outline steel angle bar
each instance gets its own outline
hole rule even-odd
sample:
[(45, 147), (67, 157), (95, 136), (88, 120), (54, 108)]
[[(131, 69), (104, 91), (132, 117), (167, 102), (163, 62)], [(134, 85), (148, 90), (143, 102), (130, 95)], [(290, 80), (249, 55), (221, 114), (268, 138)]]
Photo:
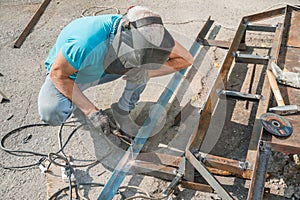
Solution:
[(281, 15), (283, 15), (285, 12), (287, 6), (284, 6), (286, 7), (282, 7), (277, 9), (267, 11), (260, 13), (255, 14), (253, 15), (245, 16), (244, 19), (249, 22), (251, 22), (263, 20), (274, 17)]
[[(163, 111), (167, 104), (180, 82), (187, 69), (186, 68), (174, 74), (172, 78), (169, 82), (167, 86), (159, 98), (157, 102), (158, 106), (154, 106), (149, 116), (153, 116), (150, 118), (148, 117), (145, 121), (143, 125), (139, 130), (133, 142), (131, 147), (126, 151), (116, 167), (113, 172), (110, 178), (106, 183), (97, 200), (109, 200), (113, 198), (133, 164), (139, 153), (142, 149), (144, 145), (163, 112)], [(196, 39), (191, 47), (189, 51), (194, 57), (199, 50), (200, 46), (198, 39)], [(208, 21), (200, 31), (197, 38), (201, 37), (208, 31), (207, 27), (210, 21), (210, 17)]]
[(247, 26), (247, 22), (243, 19), (242, 19), (238, 28), (235, 35), (230, 47), (227, 53), (221, 68), (220, 75), (225, 86), (226, 86), (227, 81), (227, 77), (231, 67), (235, 54), (237, 51), (245, 34)]
[(214, 20), (211, 20), (211, 19), (210, 15), (208, 19), (199, 33), (196, 39), (197, 42), (203, 41), (209, 30), (214, 22)]
[(251, 24), (249, 23), (247, 27), (247, 31), (254, 31), (258, 32), (256, 31), (267, 32), (275, 32), (277, 27), (277, 25), (267, 25), (255, 24)]
[(249, 199), (253, 199), (257, 200), (262, 199), (264, 190), (264, 187), (266, 176), (268, 161), (271, 154), (271, 150), (270, 146), (262, 141), (261, 141), (258, 148), (258, 151), (256, 160), (257, 160), (254, 171), (255, 171), (255, 175), (252, 180), (251, 183), (251, 187), (252, 189), (250, 193), (249, 191), (248, 198)]
[(222, 186), (219, 182), (206, 168), (202, 163), (201, 161), (197, 160), (197, 158), (192, 154), (190, 150), (186, 150), (186, 156), (189, 161), (195, 168), (200, 174), (215, 191), (219, 194), (221, 198), (225, 200), (230, 200), (234, 198), (222, 187)]
[(270, 58), (270, 56), (263, 56), (247, 54), (242, 54), (234, 53), (235, 59), (236, 62), (239, 63), (248, 63), (257, 64), (261, 64), (265, 65), (269, 63), (268, 62)]

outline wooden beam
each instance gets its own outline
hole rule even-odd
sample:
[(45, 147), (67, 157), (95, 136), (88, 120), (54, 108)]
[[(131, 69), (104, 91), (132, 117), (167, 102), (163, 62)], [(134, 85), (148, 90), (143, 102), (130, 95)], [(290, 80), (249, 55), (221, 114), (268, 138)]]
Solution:
[(44, 0), (42, 4), (40, 6), (23, 31), (14, 44), (14, 48), (20, 48), (21, 46), (32, 29), (36, 24), (40, 18), (43, 13), (50, 2), (52, 0)]

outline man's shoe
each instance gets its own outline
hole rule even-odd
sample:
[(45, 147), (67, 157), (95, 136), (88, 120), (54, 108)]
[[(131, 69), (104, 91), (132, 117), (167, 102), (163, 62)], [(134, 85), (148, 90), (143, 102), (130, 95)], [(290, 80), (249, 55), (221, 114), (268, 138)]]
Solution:
[(131, 117), (129, 112), (124, 111), (119, 108), (117, 103), (113, 103), (111, 106), (113, 117), (116, 123), (121, 130), (122, 132), (131, 137), (135, 137), (141, 127), (137, 125)]

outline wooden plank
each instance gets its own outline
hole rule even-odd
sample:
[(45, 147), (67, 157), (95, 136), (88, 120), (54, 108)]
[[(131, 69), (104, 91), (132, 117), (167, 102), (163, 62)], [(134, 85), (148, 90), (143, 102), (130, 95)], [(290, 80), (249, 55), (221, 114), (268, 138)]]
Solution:
[(290, 136), (286, 138), (282, 137), (276, 137), (272, 136), (270, 143), (271, 146), (273, 151), (288, 153), (296, 154), (300, 154), (300, 115), (298, 114), (299, 115), (294, 115), (284, 116), (284, 118), (290, 122), (292, 124), (293, 128), (293, 132)]
[[(298, 73), (300, 73), (300, 48), (294, 48), (288, 47), (286, 48), (285, 63), (285, 67), (286, 67), (288, 71)], [(297, 33), (300, 34), (300, 31)]]
[(26, 38), (29, 34), (32, 29), (36, 24), (40, 18), (43, 13), (50, 2), (52, 0), (44, 0), (42, 4), (40, 6), (23, 31), (14, 44), (14, 48), (20, 48)]
[(290, 25), (289, 30), (287, 42), (287, 46), (293, 47), (297, 47), (300, 48), (300, 39), (299, 35), (300, 31), (300, 11), (293, 10), (292, 13)]

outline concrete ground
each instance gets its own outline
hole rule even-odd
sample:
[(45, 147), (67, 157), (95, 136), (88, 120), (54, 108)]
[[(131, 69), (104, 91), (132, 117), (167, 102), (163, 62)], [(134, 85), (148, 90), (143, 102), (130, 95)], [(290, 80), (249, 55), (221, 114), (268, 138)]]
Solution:
[[(275, 1), (269, 0), (236, 1), (232, 0), (220, 1), (165, 0), (147, 1), (136, 0), (132, 1), (112, 1), (106, 0), (94, 1), (75, 0), (71, 1), (59, 0), (51, 1), (45, 12), (20, 49), (12, 48), (14, 42), (23, 30), (39, 6), (42, 1), (34, 0), (23, 1), (0, 0), (0, 17), (1, 21), (0, 32), (0, 90), (11, 100), (0, 104), (0, 136), (18, 127), (29, 124), (40, 123), (37, 107), (37, 99), (39, 91), (45, 77), (44, 61), (57, 36), (62, 28), (71, 21), (81, 16), (83, 10), (88, 16), (101, 10), (101, 6), (118, 8), (123, 14), (129, 5), (141, 5), (146, 6), (160, 13), (166, 26), (186, 48), (190, 47), (204, 23), (209, 16), (214, 20), (216, 25), (220, 25), (220, 32), (215, 38), (230, 41), (233, 37), (236, 29), (242, 17), (269, 9), (283, 6), (287, 3), (300, 5), (300, 0)], [(24, 157), (12, 156), (0, 150), (1, 161), (0, 176), (0, 199), (46, 199), (47, 195), (46, 179), (39, 169), (11, 170), (3, 169), (2, 166), (15, 166), (31, 164), (38, 160), (38, 156)], [(187, 86), (186, 93), (174, 95), (172, 99), (178, 99), (176, 111), (191, 98), (195, 106), (201, 106), (217, 73), (219, 65), (223, 59), (226, 51), (213, 48), (203, 61), (197, 60), (198, 67), (194, 79)], [(55, 152), (58, 148), (57, 133), (60, 127), (33, 127), (21, 131), (7, 141), (6, 146), (13, 149), (24, 149), (45, 153)], [(195, 127), (197, 116), (191, 118), (187, 128), (170, 126), (170, 120), (177, 112), (168, 109), (165, 116), (166, 124), (157, 136), (150, 139), (156, 146), (146, 145), (149, 150), (161, 152), (168, 151), (156, 145), (164, 143), (183, 151), (188, 138)], [(72, 156), (84, 163), (104, 153), (102, 143), (98, 143), (99, 147), (95, 146), (92, 137), (86, 135), (84, 130), (80, 130), (71, 140), (66, 150), (67, 154)], [(90, 89), (85, 93), (96, 105), (108, 111), (111, 103), (116, 102), (125, 83), (121, 80), (120, 80)], [(92, 167), (76, 169), (77, 179), (83, 182), (96, 182), (105, 183), (111, 175), (110, 167), (116, 164), (116, 160), (113, 156), (106, 159), (110, 166), (99, 164)], [(127, 177), (122, 185), (133, 185), (142, 188), (154, 196), (159, 196), (169, 183), (156, 178), (134, 174)], [(151, 105), (156, 102), (171, 76), (151, 80), (142, 96), (138, 109), (142, 109), (143, 105)], [(249, 182), (235, 178), (225, 179), (220, 181), (225, 184), (235, 199), (246, 199)], [(180, 189), (173, 199), (218, 199), (217, 194), (204, 193), (184, 189)], [(96, 199), (102, 188), (86, 188), (85, 195), (92, 199)], [(74, 127), (66, 127), (63, 132), (65, 139)], [(136, 194), (136, 190), (126, 189), (126, 197)], [(33, 135), (27, 144), (21, 142), (27, 135)], [(116, 11), (111, 9), (97, 14), (112, 13)], [(273, 198), (284, 199), (281, 189), (279, 195)], [(113, 145), (119, 145), (119, 140), (111, 139)], [(122, 195), (116, 195), (115, 199), (122, 199)], [(270, 183), (275, 189), (276, 181)], [(280, 159), (289, 159), (276, 155)], [(186, 136), (181, 134), (184, 129)], [(61, 197), (66, 200), (69, 197)]]

